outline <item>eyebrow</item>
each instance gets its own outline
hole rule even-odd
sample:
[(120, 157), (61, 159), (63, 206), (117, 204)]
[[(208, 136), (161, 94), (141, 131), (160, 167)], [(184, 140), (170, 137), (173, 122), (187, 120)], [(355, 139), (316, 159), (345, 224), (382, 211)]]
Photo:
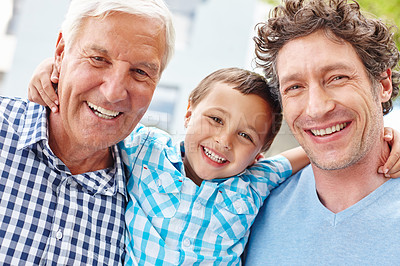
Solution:
[(301, 79), (302, 75), (298, 73), (293, 73), (295, 74), (291, 74), (287, 76), (284, 76), (280, 82), (279, 81), (280, 85), (281, 85), (293, 80), (297, 80)]
[[(349, 71), (352, 69), (346, 64), (342, 63), (335, 63), (335, 64), (324, 66), (318, 70), (320, 71), (318, 72), (326, 73), (330, 71), (339, 70), (339, 69)], [(302, 78), (302, 75), (299, 73), (294, 73), (287, 76), (283, 77), (281, 83), (280, 81), (280, 85), (293, 80), (298, 80)]]
[[(146, 62), (140, 62), (134, 65), (136, 66), (134, 67), (138, 66), (142, 66), (147, 68), (156, 73), (153, 74), (157, 74), (159, 71), (159, 67), (157, 64)], [(95, 44), (89, 48), (89, 49), (96, 52), (109, 56), (109, 51), (106, 49), (99, 46)]]
[(156, 73), (160, 72), (159, 71), (159, 66), (156, 64), (151, 63), (147, 62), (139, 62), (141, 63), (135, 64), (135, 68), (137, 66), (143, 66), (147, 68)]
[(220, 107), (211, 107), (210, 109), (218, 111), (230, 117), (230, 113), (228, 112), (224, 109)]
[(322, 67), (321, 72), (326, 73), (330, 71), (339, 70), (344, 70), (348, 71), (353, 70), (347, 64), (341, 63), (337, 63), (335, 64), (329, 65)]
[(99, 46), (94, 44), (95, 45), (93, 45), (90, 47), (88, 48), (91, 50), (102, 53), (103, 54), (107, 55), (109, 54), (108, 50), (103, 48)]

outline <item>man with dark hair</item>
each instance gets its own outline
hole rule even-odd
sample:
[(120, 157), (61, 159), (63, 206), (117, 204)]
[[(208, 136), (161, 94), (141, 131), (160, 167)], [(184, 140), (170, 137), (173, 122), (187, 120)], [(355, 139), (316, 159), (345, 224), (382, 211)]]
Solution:
[(294, 135), (306, 152), (312, 164), (297, 174), (271, 193), (255, 222), (248, 246), (247, 265), (379, 265), (400, 265), (399, 229), (400, 225), (400, 180), (388, 178), (386, 169), (377, 174), (378, 167), (387, 157), (389, 150), (383, 139), (383, 115), (392, 110), (392, 100), (399, 92), (399, 72), (395, 70), (398, 66), (399, 52), (393, 40), (391, 29), (377, 19), (364, 17), (357, 2), (344, 0), (288, 0), (273, 10), (268, 21), (260, 25), (256, 39), (258, 63), (263, 67), (268, 78), (279, 88), (285, 118)]

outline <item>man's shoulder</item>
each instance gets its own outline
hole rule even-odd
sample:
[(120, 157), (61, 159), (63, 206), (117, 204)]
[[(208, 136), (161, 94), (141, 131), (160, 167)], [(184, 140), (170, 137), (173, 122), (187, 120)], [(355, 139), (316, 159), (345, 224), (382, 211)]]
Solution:
[(23, 127), (26, 123), (26, 119), (34, 119), (38, 117), (40, 113), (44, 111), (44, 107), (24, 99), (0, 96), (0, 118), (2, 124), (6, 123), (15, 127), (21, 126)]
[(308, 165), (293, 175), (282, 183), (279, 187), (275, 189), (271, 192), (271, 196), (276, 194), (289, 193), (294, 190), (298, 189), (299, 187), (300, 186), (310, 182), (310, 181), (314, 180), (314, 176), (311, 165)]
[(139, 124), (131, 133), (130, 135), (126, 137), (123, 141), (119, 143), (119, 147), (123, 149), (134, 148), (145, 145), (147, 146), (151, 146), (155, 144), (163, 146), (172, 146), (172, 139), (170, 135), (166, 132), (160, 129), (153, 127), (147, 127), (141, 124)]
[(118, 146), (122, 152), (122, 157), (125, 164), (130, 165), (138, 160), (149, 161), (158, 160), (157, 164), (163, 161), (168, 160), (173, 163), (181, 161), (179, 150), (173, 142), (171, 136), (166, 132), (160, 129), (153, 127), (147, 127), (140, 124), (132, 131), (132, 133), (122, 141), (118, 143)]
[(4, 116), (9, 116), (13, 113), (15, 115), (23, 113), (26, 109), (29, 101), (17, 98), (12, 98), (1, 96), (0, 97), (0, 113)]

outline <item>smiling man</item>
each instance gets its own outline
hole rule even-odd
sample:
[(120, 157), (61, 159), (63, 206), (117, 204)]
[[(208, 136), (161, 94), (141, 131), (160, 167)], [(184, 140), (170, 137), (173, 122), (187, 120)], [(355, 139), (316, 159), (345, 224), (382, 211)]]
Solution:
[(170, 14), (162, 0), (133, 0), (129, 1), (109, 0), (73, 0), (59, 35), (55, 53), (55, 66), (60, 74), (58, 88), (59, 112), (53, 113), (38, 105), (24, 100), (0, 97), (1, 148), (0, 169), (0, 208), (2, 215), (0, 219), (0, 265), (116, 265), (122, 263), (124, 250), (124, 213), (127, 197), (123, 165), (116, 144), (130, 134), (148, 107), (157, 83), (173, 51), (174, 37)]
[(254, 225), (248, 247), (247, 265), (400, 265), (400, 214), (400, 180), (390, 179), (375, 170), (387, 159), (389, 149), (383, 139), (383, 115), (392, 110), (392, 99), (398, 94), (399, 77), (398, 68), (399, 54), (390, 29), (379, 20), (363, 16), (356, 2), (341, 0), (288, 0), (274, 9), (269, 20), (260, 26), (256, 40), (258, 61), (264, 68), (267, 75), (279, 89), (285, 118), (295, 137), (306, 151), (312, 164), (297, 174), (271, 193)]

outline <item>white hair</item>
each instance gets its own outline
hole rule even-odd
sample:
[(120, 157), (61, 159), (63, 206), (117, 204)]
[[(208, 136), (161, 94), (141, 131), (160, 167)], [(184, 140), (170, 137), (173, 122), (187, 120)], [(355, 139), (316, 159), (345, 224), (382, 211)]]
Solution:
[(61, 29), (66, 46), (69, 47), (78, 33), (84, 19), (90, 17), (105, 17), (114, 12), (123, 12), (128, 14), (144, 16), (160, 20), (164, 25), (165, 30), (166, 50), (162, 61), (161, 72), (163, 71), (170, 60), (174, 52), (175, 42), (175, 32), (172, 20), (172, 16), (169, 10), (163, 0), (72, 0)]

